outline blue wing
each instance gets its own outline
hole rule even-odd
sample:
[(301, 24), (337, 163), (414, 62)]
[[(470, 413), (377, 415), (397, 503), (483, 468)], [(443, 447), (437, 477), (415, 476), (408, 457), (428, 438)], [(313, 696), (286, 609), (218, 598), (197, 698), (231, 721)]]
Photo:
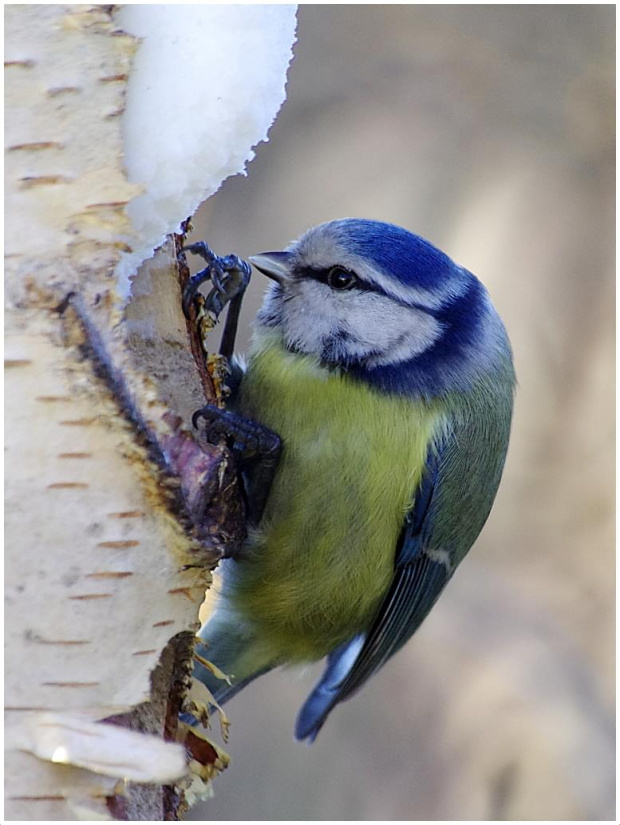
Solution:
[(431, 522), (431, 506), (438, 481), (439, 456), (436, 449), (430, 448), (424, 474), (412, 509), (406, 517), (396, 550), (395, 571), (389, 590), (380, 607), (368, 634), (354, 638), (330, 654), (324, 675), (301, 709), (296, 725), (295, 734), (297, 739), (313, 741), (335, 705), (348, 698), (395, 653), (399, 650), (417, 629), (437, 599), (449, 578), (449, 569), (444, 560), (424, 552)]

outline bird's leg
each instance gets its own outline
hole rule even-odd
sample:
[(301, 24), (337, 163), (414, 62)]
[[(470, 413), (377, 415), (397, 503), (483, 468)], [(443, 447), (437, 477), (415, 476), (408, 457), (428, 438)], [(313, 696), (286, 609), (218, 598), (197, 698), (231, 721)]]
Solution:
[(243, 294), (250, 280), (251, 269), (249, 264), (235, 255), (217, 256), (204, 241), (185, 246), (181, 251), (198, 255), (206, 261), (207, 266), (189, 279), (183, 292), (182, 305), (184, 313), (188, 318), (191, 305), (201, 285), (208, 280), (212, 281), (213, 287), (205, 299), (205, 307), (217, 319), (228, 302), (230, 305), (220, 345), (220, 354), (229, 360), (233, 352)]
[(276, 433), (257, 422), (244, 418), (233, 412), (210, 406), (205, 406), (193, 414), (192, 423), (196, 428), (201, 420), (205, 422), (205, 434), (208, 441), (217, 443), (222, 436), (227, 439), (227, 445), (239, 459), (245, 477), (248, 483), (246, 491), (248, 520), (256, 526), (261, 520), (280, 457), (282, 448), (281, 439)]
[[(204, 422), (204, 432), (208, 441), (218, 444), (222, 436), (226, 439), (228, 446), (238, 458), (246, 483), (247, 516), (251, 523), (258, 524), (262, 516), (281, 452), (281, 442), (277, 434), (256, 422), (248, 420), (230, 411), (207, 405), (195, 412), (192, 418), (193, 425), (198, 428), (198, 422)], [(186, 317), (201, 285), (210, 280), (213, 285), (205, 300), (205, 307), (217, 319), (226, 305), (230, 304), (220, 346), (220, 354), (230, 361), (233, 351), (243, 294), (249, 282), (251, 270), (249, 264), (235, 255), (217, 256), (204, 241), (183, 247), (183, 251), (198, 255), (206, 261), (207, 267), (189, 278), (182, 297), (182, 305)]]

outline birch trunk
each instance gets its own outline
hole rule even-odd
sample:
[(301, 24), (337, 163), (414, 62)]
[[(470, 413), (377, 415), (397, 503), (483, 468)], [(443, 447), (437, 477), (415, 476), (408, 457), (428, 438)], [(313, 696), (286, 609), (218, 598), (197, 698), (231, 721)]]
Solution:
[(127, 307), (117, 293), (113, 267), (134, 238), (123, 207), (140, 190), (127, 182), (122, 168), (120, 124), (126, 83), (136, 43), (112, 24), (111, 7), (86, 5), (6, 6), (6, 385), (6, 819), (46, 821), (103, 818), (158, 820), (176, 818), (186, 801), (227, 759), (214, 745), (178, 730), (177, 719), (187, 684), (198, 610), (218, 556), (243, 538), (242, 511), (234, 473), (224, 449), (196, 443), (189, 424), (190, 413), (215, 394), (212, 379), (180, 309), (180, 290), (186, 274), (178, 264), (174, 238), (139, 271)]

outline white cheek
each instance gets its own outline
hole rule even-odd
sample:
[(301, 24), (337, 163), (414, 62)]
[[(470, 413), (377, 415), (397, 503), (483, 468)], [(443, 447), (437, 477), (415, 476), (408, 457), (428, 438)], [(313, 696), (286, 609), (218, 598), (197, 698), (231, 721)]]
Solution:
[(287, 344), (303, 352), (320, 355), (327, 341), (338, 331), (347, 332), (347, 340), (341, 342), (336, 358), (365, 358), (370, 366), (404, 361), (422, 353), (441, 336), (441, 327), (435, 319), (422, 311), (401, 305), (384, 296), (375, 293), (354, 291), (339, 293), (326, 289), (324, 285), (308, 280), (296, 284), (294, 293), (289, 295), (282, 305), (282, 320)]
[(324, 346), (324, 342), (338, 326), (338, 319), (333, 310), (332, 303), (326, 299), (325, 290), (321, 285), (313, 281), (306, 280), (295, 284), (292, 288), (294, 292), (285, 297), (282, 308), (282, 323), (287, 344), (309, 354), (320, 354)]
[(365, 294), (352, 306), (347, 321), (347, 329), (357, 340), (360, 348), (365, 347), (367, 353), (376, 353), (369, 356), (368, 361), (369, 365), (377, 365), (402, 362), (421, 354), (436, 342), (441, 335), (442, 327), (433, 317), (422, 311), (397, 304), (384, 296), (373, 294)]

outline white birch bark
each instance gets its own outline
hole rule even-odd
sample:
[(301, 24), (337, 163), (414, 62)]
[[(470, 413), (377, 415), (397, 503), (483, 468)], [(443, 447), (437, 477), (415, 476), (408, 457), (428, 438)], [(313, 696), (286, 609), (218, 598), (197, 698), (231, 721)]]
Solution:
[(180, 308), (179, 276), (173, 241), (143, 268), (134, 285), (134, 299), (125, 311), (115, 288), (114, 268), (122, 251), (132, 246), (132, 231), (123, 208), (139, 189), (127, 182), (122, 168), (120, 116), (136, 40), (116, 29), (106, 5), (15, 5), (5, 7), (6, 23), (6, 593), (6, 819), (44, 821), (104, 818), (157, 820), (175, 815), (184, 798), (172, 784), (186, 783), (194, 768), (209, 776), (226, 759), (211, 747), (202, 769), (173, 738), (199, 609), (224, 533), (234, 538), (240, 519), (234, 479), (223, 449), (200, 447), (184, 422), (206, 397)]

